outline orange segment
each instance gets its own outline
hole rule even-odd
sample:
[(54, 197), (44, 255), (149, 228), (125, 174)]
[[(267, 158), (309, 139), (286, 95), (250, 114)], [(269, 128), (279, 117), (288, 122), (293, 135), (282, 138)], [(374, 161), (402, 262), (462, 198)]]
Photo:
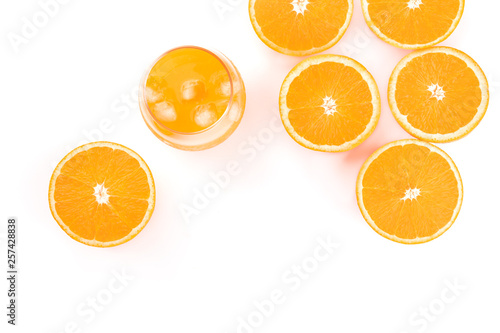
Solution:
[(149, 203), (147, 200), (115, 196), (110, 196), (110, 206), (113, 207), (113, 210), (123, 223), (127, 225), (130, 229), (134, 229), (142, 222), (144, 215), (144, 211), (147, 211)]
[(96, 142), (79, 147), (68, 154), (57, 166), (52, 176), (49, 189), (49, 201), (52, 214), (63, 230), (72, 238), (84, 244), (99, 247), (106, 247), (115, 246), (126, 242), (135, 237), (145, 226), (151, 217), (155, 202), (155, 190), (153, 178), (147, 165), (137, 153), (121, 145), (107, 142)]
[(322, 55), (309, 58), (298, 64), (288, 75), (283, 83), (280, 94), (280, 112), (283, 123), (287, 131), (294, 140), (306, 148), (328, 152), (337, 152), (349, 150), (361, 144), (374, 130), (380, 116), (380, 101), (378, 89), (372, 76), (363, 66), (354, 60), (347, 57), (334, 55)]
[(365, 219), (374, 230), (381, 235), (393, 241), (408, 244), (424, 243), (437, 238), (450, 228), (456, 219), (461, 207), (463, 195), (462, 181), (459, 172), (451, 158), (442, 150), (430, 144), (417, 140), (403, 140), (388, 144), (376, 151), (364, 164), (359, 174), (357, 184), (357, 192), (358, 204)]
[[(98, 205), (93, 195), (92, 195), (81, 198), (77, 198), (70, 200), (54, 203), (53, 212), (57, 210), (57, 215), (60, 220), (65, 222), (65, 226), (75, 234), (84, 239), (95, 239), (96, 221), (95, 215)], [(79, 221), (85, 221), (85, 223), (79, 223)]]
[(461, 51), (447, 47), (437, 47), (415, 52), (402, 59), (393, 72), (389, 83), (388, 98), (391, 109), (395, 117), (402, 127), (412, 135), (423, 140), (441, 143), (460, 139), (468, 134), (480, 123), (486, 112), (489, 100), (488, 83), (484, 73), (474, 60)]
[(116, 242), (118, 240), (123, 240), (128, 238), (133, 229), (129, 227), (126, 223), (122, 221), (118, 215), (114, 212), (111, 205), (107, 204), (101, 204), (103, 205), (98, 205), (95, 217), (96, 218), (95, 233), (95, 237), (94, 241), (104, 244)]
[(89, 183), (84, 183), (74, 177), (62, 173), (57, 177), (55, 185), (54, 198), (56, 202), (60, 202), (71, 201), (76, 199), (85, 198), (93, 195), (94, 190)]
[[(86, 151), (87, 156), (88, 160), (88, 165), (90, 173), (93, 177), (95, 183), (102, 184), (105, 180), (107, 175), (107, 171), (110, 163), (116, 159), (114, 155), (116, 150), (114, 150), (108, 147), (94, 147), (96, 148), (91, 148)], [(109, 169), (114, 170), (114, 167)]]
[(249, 7), (250, 16), (253, 27), (260, 39), (273, 50), (289, 55), (302, 56), (321, 52), (331, 47), (339, 41), (347, 29), (353, 13), (353, 0), (250, 0)]
[(382, 0), (362, 0), (362, 6), (365, 19), (370, 28), (376, 35), (386, 42), (394, 46), (407, 49), (421, 49), (435, 45), (443, 41), (450, 36), (457, 26), (463, 13), (464, 7), (464, 0), (396, 0), (392, 1)]
[(141, 167), (131, 173), (113, 182), (105, 183), (109, 185), (109, 191), (110, 196), (115, 196), (125, 198), (130, 198), (134, 199), (147, 200), (150, 196), (150, 187), (148, 181), (148, 176), (146, 172)]

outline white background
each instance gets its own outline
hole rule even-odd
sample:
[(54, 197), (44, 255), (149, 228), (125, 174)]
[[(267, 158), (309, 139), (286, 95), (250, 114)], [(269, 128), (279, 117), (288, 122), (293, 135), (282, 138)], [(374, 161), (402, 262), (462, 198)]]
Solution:
[[(373, 135), (356, 150), (339, 154), (318, 153), (298, 146), (283, 130), (277, 133), (253, 156), (240, 150), (249, 147), (252, 137), (269, 135), (269, 123), (278, 119), (278, 94), (282, 81), (290, 69), (302, 59), (276, 53), (264, 45), (255, 34), (248, 19), (247, 1), (228, 1), (231, 10), (218, 14), (212, 0), (155, 1), (73, 0), (63, 5), (41, 30), (15, 51), (7, 37), (9, 33), (21, 34), (24, 16), (30, 20), (41, 11), (38, 1), (0, 1), (1, 54), (0, 68), (1, 144), (1, 268), (5, 267), (5, 221), (10, 215), (19, 218), (19, 326), (11, 331), (28, 332), (64, 332), (67, 323), (76, 322), (81, 332), (178, 332), (237, 333), (239, 319), (256, 313), (254, 302), (268, 299), (275, 288), (284, 292), (286, 300), (256, 328), (239, 330), (243, 333), (262, 332), (424, 332), (493, 332), (499, 330), (500, 292), (498, 262), (500, 247), (498, 152), (500, 70), (498, 62), (499, 3), (489, 0), (468, 0), (459, 28), (443, 45), (457, 47), (472, 56), (483, 68), (491, 84), (491, 104), (483, 122), (471, 135), (457, 142), (440, 146), (455, 160), (464, 180), (465, 194), (463, 209), (454, 226), (440, 238), (425, 245), (405, 246), (381, 238), (364, 221), (355, 202), (355, 179), (362, 163), (375, 149), (393, 140), (409, 138), (392, 117), (386, 101), (386, 88), (392, 69), (407, 52), (381, 42), (367, 29), (357, 0), (353, 20), (343, 40), (327, 52), (348, 55), (363, 63), (377, 80), (383, 100), (381, 122)], [(227, 141), (214, 149), (195, 153), (176, 150), (160, 142), (147, 130), (136, 104), (127, 105), (120, 99), (135, 98), (135, 88), (148, 65), (162, 52), (185, 43), (217, 48), (228, 56), (240, 70), (247, 87), (247, 108), (240, 127)], [(47, 201), (48, 182), (55, 165), (69, 151), (92, 136), (129, 146), (140, 154), (151, 167), (157, 186), (157, 206), (151, 221), (137, 238), (117, 248), (97, 249), (81, 245), (67, 236), (52, 218)], [(196, 192), (211, 182), (210, 173), (223, 171), (230, 160), (237, 160), (242, 171), (189, 222), (180, 214), (181, 205), (192, 205)], [(309, 260), (318, 244), (317, 237), (339, 241), (340, 247), (294, 291), (282, 276), (293, 266)], [(106, 299), (108, 284), (113, 282), (113, 272), (123, 271), (135, 278), (91, 319), (76, 312), (92, 297)], [(409, 323), (419, 309), (431, 306), (438, 313), (426, 327)], [(467, 288), (442, 309), (441, 293), (451, 297), (446, 281), (456, 281)], [(6, 281), (2, 278), (0, 296), (2, 333), (5, 327)]]

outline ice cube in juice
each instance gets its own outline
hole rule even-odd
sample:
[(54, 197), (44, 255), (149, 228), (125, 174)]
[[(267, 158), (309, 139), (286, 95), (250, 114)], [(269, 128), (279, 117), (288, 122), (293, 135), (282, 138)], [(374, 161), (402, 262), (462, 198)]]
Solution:
[(174, 49), (164, 54), (156, 61), (147, 74), (143, 82), (140, 99), (141, 111), (148, 126), (155, 135), (165, 142), (177, 148), (188, 150), (198, 150), (210, 148), (224, 141), (237, 127), (241, 119), (245, 105), (245, 91), (243, 82), (239, 73), (230, 60), (220, 53), (193, 46), (187, 46)]

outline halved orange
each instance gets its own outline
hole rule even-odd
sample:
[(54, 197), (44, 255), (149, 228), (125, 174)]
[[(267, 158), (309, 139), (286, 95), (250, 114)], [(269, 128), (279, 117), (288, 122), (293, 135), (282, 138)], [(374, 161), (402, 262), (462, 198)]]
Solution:
[(132, 239), (143, 229), (150, 219), (154, 209), (155, 201), (155, 189), (153, 177), (147, 165), (139, 155), (127, 147), (112, 142), (96, 142), (84, 145), (73, 150), (60, 162), (53, 173), (50, 183), (49, 192), (49, 204), (53, 216), (63, 230), (72, 238), (86, 245), (98, 247), (110, 247), (124, 243)]
[(264, 43), (274, 50), (287, 55), (300, 56), (310, 55), (321, 52), (331, 47), (341, 39), (348, 27), (353, 13), (353, 0), (250, 0), (249, 5), (250, 18), (255, 32)]
[(371, 30), (380, 38), (386, 42), (394, 46), (407, 49), (419, 49), (429, 47), (437, 44), (443, 41), (449, 37), (458, 25), (463, 13), (465, 0), (362, 0), (362, 7), (364, 16), (367, 23)]
[(381, 106), (379, 92), (375, 81), (370, 73), (358, 62), (348, 57), (336, 55), (320, 55), (306, 59), (293, 68), (284, 81), (280, 93), (280, 112), (283, 123), (290, 136), (299, 144), (310, 149), (327, 152), (340, 152), (349, 150), (361, 144), (374, 130), (380, 117)]
[(441, 143), (457, 140), (469, 134), (482, 120), (487, 110), (489, 99), (488, 82), (483, 72), (477, 63), (465, 53), (449, 47), (436, 47), (414, 52), (402, 59), (393, 72), (389, 83), (388, 94), (389, 103), (394, 116), (403, 128), (412, 135), (426, 141)]
[(463, 192), (462, 182), (458, 169), (452, 160), (445, 152), (433, 145), (419, 140), (401, 140), (386, 145), (376, 151), (364, 164), (359, 174), (357, 182), (357, 201), (362, 214), (370, 226), (378, 233), (384, 237), (393, 241), (406, 244), (414, 244), (427, 242), (440, 236), (451, 227), (458, 215), (462, 204)]

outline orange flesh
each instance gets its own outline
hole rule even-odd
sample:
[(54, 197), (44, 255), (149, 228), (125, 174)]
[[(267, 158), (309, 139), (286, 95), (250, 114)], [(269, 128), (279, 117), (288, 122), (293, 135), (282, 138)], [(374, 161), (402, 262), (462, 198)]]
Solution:
[[(428, 148), (413, 144), (408, 144), (403, 146), (395, 146), (388, 149), (375, 159), (367, 169), (363, 179), (363, 203), (370, 216), (378, 227), (389, 234), (404, 239), (412, 239), (432, 236), (449, 223), (459, 202), (459, 185), (456, 175), (450, 168), (449, 162), (439, 154), (432, 151)], [(420, 194), (413, 200), (404, 200), (408, 189), (420, 189)]]
[(348, 0), (310, 0), (303, 14), (299, 14), (295, 11), (291, 0), (262, 0), (256, 2), (254, 7), (255, 11), (255, 17), (261, 29), (264, 36), (277, 45), (292, 51), (301, 51), (324, 46), (334, 39), (338, 35), (340, 30), (345, 23), (349, 8)]
[[(150, 196), (150, 189), (147, 176), (137, 160), (121, 150), (104, 147), (95, 147), (77, 154), (65, 164), (56, 180), (54, 196), (56, 212), (67, 227), (73, 232), (84, 239), (105, 242), (115, 241), (125, 237), (142, 222), (148, 208), (148, 200)], [(104, 185), (109, 195), (109, 203), (99, 204), (94, 194), (96, 185)]]
[[(443, 53), (430, 53), (414, 59), (403, 68), (398, 77), (395, 96), (398, 108), (402, 115), (408, 116), (407, 120), (414, 127), (426, 133), (435, 134), (452, 133), (469, 124), (475, 116), (482, 101), (482, 94), (479, 81), (473, 70), (462, 60), (454, 56)], [(432, 97), (432, 93), (428, 90), (430, 86), (436, 84), (440, 85), (446, 94), (442, 100)]]
[[(373, 113), (372, 96), (368, 85), (359, 72), (352, 68), (339, 63), (331, 62), (325, 62), (317, 65), (313, 65), (306, 69), (291, 83), (287, 96), (287, 106), (290, 110), (288, 116), (291, 124), (297, 133), (302, 137), (317, 145), (340, 145), (355, 139), (363, 132), (370, 121)], [(327, 115), (323, 106), (325, 97), (330, 97), (336, 103), (336, 112)]]
[(373, 23), (383, 34), (399, 43), (406, 44), (425, 44), (433, 42), (447, 33), (452, 25), (460, 9), (460, 0), (423, 0), (419, 8), (410, 9), (408, 5), (410, 0), (395, 0), (391, 1), (383, 0), (368, 0), (368, 12)]
[[(150, 99), (146, 93), (148, 107), (157, 120), (169, 129), (179, 132), (188, 133), (201, 131), (217, 121), (225, 112), (229, 103), (231, 91), (230, 78), (224, 66), (217, 57), (203, 50), (195, 48), (181, 48), (168, 53), (155, 64), (149, 74), (146, 84), (154, 97)], [(183, 98), (182, 89), (185, 82), (194, 80), (201, 82), (204, 88), (200, 88), (195, 98), (187, 100)], [(163, 119), (158, 113), (158, 105), (164, 102), (172, 103), (175, 109), (176, 119), (172, 121)], [(212, 118), (210, 124), (195, 122), (196, 106), (207, 106)]]

